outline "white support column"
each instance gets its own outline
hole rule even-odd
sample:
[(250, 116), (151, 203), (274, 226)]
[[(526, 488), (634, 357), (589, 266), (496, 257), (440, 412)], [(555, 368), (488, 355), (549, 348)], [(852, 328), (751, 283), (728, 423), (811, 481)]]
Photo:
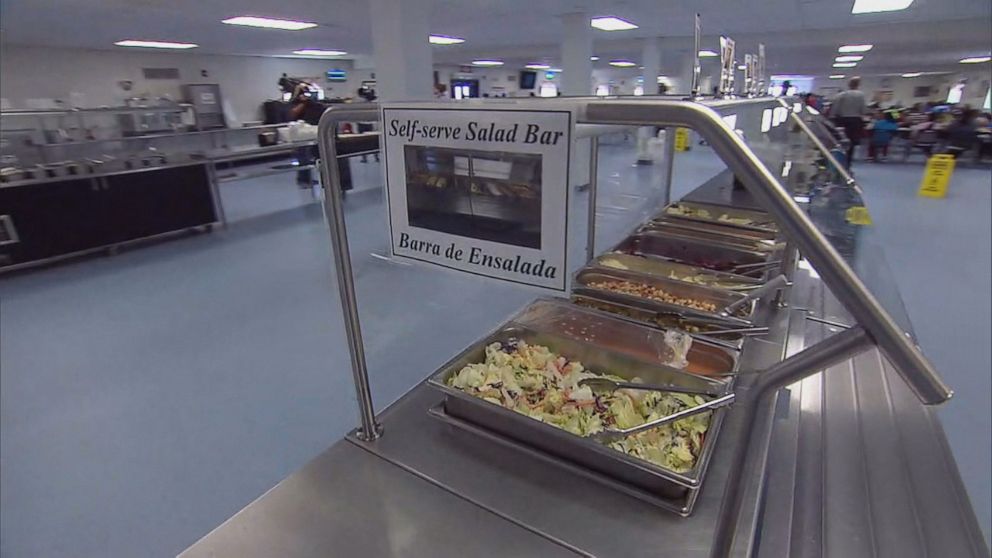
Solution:
[(432, 54), (428, 38), (430, 32), (429, 17), (431, 10), (431, 0), (370, 0), (370, 9), (376, 80), (376, 90), (379, 100), (386, 101), (431, 99), (433, 95), (433, 79)]
[(660, 74), (661, 58), (661, 53), (660, 42), (658, 38), (653, 37), (644, 39), (642, 50), (642, 61), (643, 91), (645, 95), (654, 95), (658, 93), (657, 83), (657, 79)]
[(563, 95), (578, 95), (587, 96), (592, 94), (592, 64), (590, 58), (592, 54), (592, 30), (588, 13), (570, 13), (562, 16), (564, 27), (564, 37), (561, 48), (563, 74), (561, 79)]

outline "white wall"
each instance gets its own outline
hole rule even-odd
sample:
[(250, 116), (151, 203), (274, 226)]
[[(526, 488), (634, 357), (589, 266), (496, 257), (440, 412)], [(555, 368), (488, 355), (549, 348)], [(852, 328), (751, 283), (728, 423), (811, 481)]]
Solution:
[[(125, 98), (146, 95), (156, 97), (166, 95), (177, 100), (182, 100), (181, 85), (185, 83), (219, 83), (223, 98), (230, 104), (239, 122), (261, 119), (261, 104), (266, 100), (280, 97), (277, 81), (283, 73), (298, 77), (316, 77), (329, 97), (353, 97), (363, 79), (369, 79), (370, 69), (352, 71), (352, 62), (345, 60), (311, 60), (305, 59), (207, 55), (185, 52), (179, 53), (124, 49), (108, 51), (60, 49), (4, 44), (0, 50), (0, 97), (6, 98), (13, 108), (26, 108), (28, 98), (50, 98), (64, 100), (68, 106), (72, 92), (81, 94), (83, 107), (120, 106)], [(180, 80), (144, 80), (141, 70), (146, 67), (179, 68)], [(325, 71), (332, 68), (348, 70), (348, 81), (331, 83), (324, 81)], [(135, 84), (129, 93), (117, 86), (120, 80), (131, 80)], [(201, 77), (201, 70), (206, 70), (207, 76)]]
[[(969, 79), (961, 102), (969, 104), (974, 108), (980, 108), (992, 79), (989, 72), (974, 71), (937, 75), (925, 75), (914, 78), (904, 78), (897, 76), (864, 76), (861, 87), (870, 100), (878, 90), (892, 90), (893, 96), (892, 101), (884, 104), (898, 104), (910, 106), (918, 102), (946, 100), (949, 88), (963, 78)], [(846, 80), (831, 80), (824, 78), (817, 78), (814, 82), (814, 91), (821, 93), (828, 93), (831, 97), (836, 88), (846, 89)], [(915, 87), (929, 86), (933, 92), (929, 97), (914, 97)]]

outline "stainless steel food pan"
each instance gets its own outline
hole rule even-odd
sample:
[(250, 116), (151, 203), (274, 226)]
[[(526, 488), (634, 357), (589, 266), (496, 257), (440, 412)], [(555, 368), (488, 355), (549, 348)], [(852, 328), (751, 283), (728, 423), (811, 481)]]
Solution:
[(764, 264), (769, 261), (770, 254), (707, 242), (703, 240), (672, 236), (661, 233), (644, 232), (632, 235), (620, 242), (612, 251), (616, 252), (669, 259), (690, 265), (718, 271), (731, 272), (740, 266)]
[[(738, 235), (726, 234), (719, 230), (713, 230), (720, 225), (687, 221), (680, 223), (676, 219), (652, 220), (638, 228), (638, 232), (661, 233), (673, 236), (685, 237), (702, 240), (712, 243), (721, 244), (758, 252), (771, 252), (781, 248), (782, 244), (775, 241), (757, 238), (750, 238)], [(695, 225), (704, 225), (710, 228), (695, 227)], [(743, 229), (737, 229), (743, 232), (750, 232)], [(734, 229), (731, 227), (721, 227), (725, 229)]]
[[(607, 301), (613, 301), (662, 313), (670, 313), (685, 317), (694, 317), (717, 324), (725, 324), (729, 326), (750, 325), (750, 318), (755, 308), (755, 302), (751, 301), (731, 316), (720, 315), (719, 311), (746, 296), (741, 293), (713, 288), (662, 278), (645, 276), (620, 270), (597, 268), (583, 268), (576, 273), (573, 279), (573, 293)], [(590, 285), (601, 281), (627, 281), (659, 288), (679, 298), (687, 298), (714, 305), (716, 311), (709, 311), (618, 292)]]
[[(571, 299), (577, 305), (612, 314), (630, 322), (655, 328), (683, 330), (691, 334), (697, 341), (692, 345), (695, 350), (700, 342), (730, 350), (738, 351), (742, 348), (745, 337), (742, 333), (710, 333), (728, 329), (725, 324), (716, 323), (711, 320), (699, 319), (692, 316), (681, 316), (670, 313), (656, 311), (615, 301), (573, 293)], [(693, 373), (708, 374), (709, 367), (694, 367), (691, 360), (686, 370)]]
[(686, 219), (667, 215), (664, 212), (646, 222), (642, 227), (646, 230), (667, 226), (681, 228), (693, 231), (698, 231), (725, 236), (760, 241), (775, 241), (778, 236), (777, 231), (764, 229), (743, 228), (718, 222)]
[[(741, 228), (773, 232), (778, 231), (778, 227), (771, 215), (761, 211), (743, 209), (726, 206), (713, 205), (704, 203), (680, 201), (667, 205), (661, 214), (669, 217), (694, 221), (718, 223)], [(679, 214), (680, 207), (694, 212), (690, 215)], [(739, 219), (747, 220), (747, 223), (735, 222)]]
[[(532, 330), (543, 331), (570, 338), (630, 356), (650, 364), (671, 365), (676, 355), (666, 340), (664, 331), (658, 331), (658, 324), (651, 324), (647, 327), (619, 318), (614, 314), (574, 304), (566, 299), (546, 297), (535, 300), (513, 318), (514, 322)], [(723, 344), (696, 340), (685, 356), (688, 365), (683, 370), (694, 374), (717, 375), (736, 370), (738, 354), (735, 347), (728, 350)]]
[(637, 274), (691, 283), (720, 289), (744, 292), (754, 289), (763, 284), (762, 280), (756, 278), (716, 271), (668, 260), (621, 253), (608, 253), (595, 258), (590, 262), (588, 267), (593, 267), (622, 270)]
[(468, 364), (484, 361), (485, 347), (491, 343), (518, 340), (543, 345), (571, 360), (578, 360), (594, 371), (607, 372), (629, 379), (638, 377), (647, 382), (657, 382), (715, 390), (726, 390), (726, 384), (697, 376), (654, 366), (628, 356), (568, 338), (515, 325), (511, 322), (473, 345), (447, 363), (427, 381), (430, 385), (445, 395), (444, 408), (447, 414), (474, 424), (638, 488), (670, 502), (669, 510), (685, 515), (691, 512), (692, 492), (701, 486), (724, 419), (725, 408), (714, 411), (698, 460), (692, 470), (684, 473), (677, 473), (528, 417), (446, 385), (448, 378)]

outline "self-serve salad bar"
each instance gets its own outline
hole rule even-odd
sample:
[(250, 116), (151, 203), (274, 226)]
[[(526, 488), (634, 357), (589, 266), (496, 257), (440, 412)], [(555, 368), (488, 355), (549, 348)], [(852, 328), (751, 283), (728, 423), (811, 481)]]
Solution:
[[(688, 126), (704, 136), (765, 211), (713, 204), (676, 202), (664, 206), (621, 241), (593, 257), (575, 272), (568, 297), (539, 297), (440, 367), (414, 389), (379, 413), (372, 410), (334, 165), (324, 168), (332, 188), (325, 202), (331, 226), (363, 425), (188, 549), (183, 556), (423, 555), (760, 556), (988, 555), (935, 415), (927, 407), (951, 396), (905, 332), (867, 290), (805, 212), (719, 116), (731, 109), (745, 128), (749, 112), (779, 109), (779, 101), (559, 101), (573, 105), (579, 122), (618, 125)], [(841, 214), (857, 195), (857, 184), (840, 172), (842, 180), (813, 185)], [(333, 129), (335, 120), (376, 116), (332, 109), (322, 120), (321, 129)], [(335, 161), (332, 136), (321, 137), (325, 160)], [(806, 134), (796, 114), (791, 133)], [(824, 166), (837, 163), (822, 149)]]

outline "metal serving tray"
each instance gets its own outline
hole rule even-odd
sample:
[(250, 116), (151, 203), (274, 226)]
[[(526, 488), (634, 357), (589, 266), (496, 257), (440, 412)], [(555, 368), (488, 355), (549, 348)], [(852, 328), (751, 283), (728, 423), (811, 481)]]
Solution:
[(718, 222), (694, 220), (670, 216), (662, 212), (645, 223), (642, 228), (646, 230), (665, 227), (675, 227), (693, 231), (700, 231), (712, 234), (736, 238), (740, 238), (757, 241), (775, 241), (778, 237), (778, 232), (773, 230), (743, 228)]
[(617, 253), (610, 253), (595, 257), (587, 266), (610, 269), (617, 269), (651, 277), (655, 277), (701, 285), (720, 289), (745, 292), (761, 286), (763, 282), (756, 278), (711, 270), (680, 263), (674, 261), (629, 254)]
[[(665, 217), (720, 224), (746, 229), (773, 232), (778, 232), (778, 227), (771, 215), (765, 212), (703, 203), (681, 201), (670, 204), (661, 212)], [(697, 215), (682, 215), (674, 213), (672, 208), (679, 206), (695, 210), (708, 212), (710, 216), (704, 217)], [(750, 220), (752, 224), (739, 224), (720, 219), (721, 217)]]
[[(682, 317), (692, 317), (715, 324), (720, 324), (730, 327), (751, 325), (750, 319), (756, 307), (755, 300), (746, 304), (732, 316), (721, 316), (718, 311), (741, 299), (747, 296), (741, 293), (708, 287), (664, 278), (647, 276), (620, 270), (601, 268), (582, 268), (573, 277), (573, 293), (591, 298), (643, 308), (654, 312), (675, 314)], [(601, 281), (628, 281), (657, 287), (675, 296), (715, 304), (718, 312), (712, 312), (589, 286), (591, 282)]]
[(650, 500), (676, 513), (690, 515), (697, 491), (702, 483), (720, 431), (726, 410), (722, 408), (714, 411), (699, 457), (693, 469), (685, 473), (677, 473), (528, 417), (446, 385), (447, 379), (468, 364), (484, 361), (484, 350), (489, 343), (521, 340), (546, 346), (554, 352), (579, 361), (592, 370), (608, 372), (629, 379), (639, 377), (646, 382), (658, 382), (711, 390), (721, 393), (727, 392), (728, 384), (673, 370), (659, 368), (628, 356), (548, 332), (542, 332), (523, 327), (510, 322), (459, 354), (428, 379), (428, 384), (445, 395), (444, 412), (449, 415), (518, 441), (635, 487), (661, 500)]
[(703, 240), (672, 236), (661, 233), (644, 232), (632, 235), (620, 242), (612, 251), (636, 255), (658, 257), (712, 270), (727, 272), (738, 266), (767, 263), (770, 254), (710, 243)]
[[(697, 341), (735, 351), (741, 350), (745, 336), (739, 333), (712, 334), (708, 332), (727, 329), (726, 325), (715, 323), (709, 320), (696, 319), (691, 316), (679, 316), (665, 312), (659, 312), (636, 306), (573, 293), (571, 298), (574, 303), (582, 307), (609, 313), (634, 323), (654, 328), (667, 329), (679, 329), (687, 332)], [(705, 374), (707, 372), (692, 369), (692, 360), (686, 370), (694, 373)], [(694, 341), (693, 350), (700, 344)]]
[[(670, 365), (676, 355), (666, 341), (664, 331), (659, 331), (656, 323), (647, 328), (602, 311), (576, 305), (567, 299), (557, 298), (539, 298), (516, 315), (514, 322), (527, 328), (539, 331), (546, 331), (627, 355), (650, 364)], [(693, 342), (685, 356), (687, 363), (685, 371), (706, 376), (721, 375), (725, 372), (736, 370), (738, 354), (733, 347), (729, 350), (721, 344), (705, 340)]]
[[(783, 246), (773, 240), (750, 238), (738, 235), (725, 234), (721, 231), (712, 229), (720, 225), (711, 225), (707, 223), (684, 221), (680, 223), (674, 219), (663, 219), (650, 221), (638, 228), (638, 232), (660, 233), (672, 236), (685, 237), (702, 240), (709, 242), (757, 252), (774, 252)], [(701, 225), (711, 227), (709, 230), (702, 227), (696, 228), (695, 225)], [(737, 229), (743, 232), (752, 232), (742, 229)], [(733, 230), (732, 226), (723, 228)]]

